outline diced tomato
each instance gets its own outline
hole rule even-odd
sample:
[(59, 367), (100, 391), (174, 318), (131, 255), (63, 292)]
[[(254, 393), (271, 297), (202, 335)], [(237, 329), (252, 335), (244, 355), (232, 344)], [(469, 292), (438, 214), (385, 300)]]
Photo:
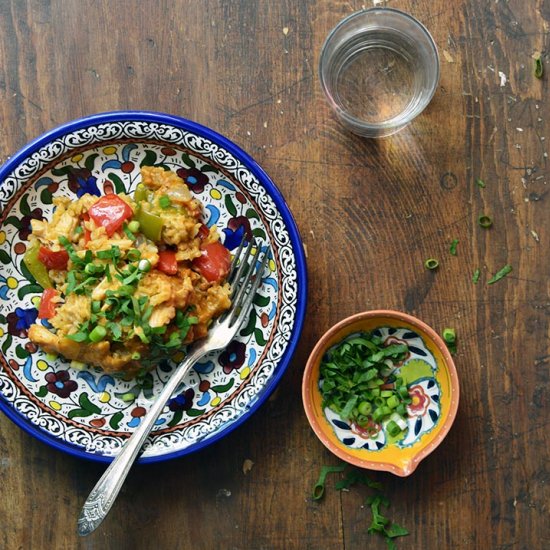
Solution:
[(210, 231), (208, 227), (204, 224), (202, 224), (199, 229), (197, 234), (198, 238), (202, 240), (207, 237), (210, 233)]
[(92, 205), (88, 211), (89, 216), (94, 221), (97, 226), (103, 226), (108, 236), (112, 236), (115, 232), (121, 228), (124, 222), (133, 216), (133, 212), (130, 206), (116, 194), (103, 195), (97, 202)]
[(231, 258), (229, 250), (219, 242), (214, 242), (204, 246), (201, 256), (193, 260), (193, 266), (198, 269), (203, 276), (210, 282), (219, 282), (228, 275), (231, 264)]
[(40, 246), (38, 254), (38, 259), (46, 268), (50, 269), (59, 270), (63, 270), (67, 269), (68, 259), (69, 261), (69, 255), (65, 249), (61, 249), (57, 251), (54, 251), (44, 246)]
[(171, 250), (165, 250), (159, 252), (159, 258), (158, 269), (163, 272), (169, 275), (174, 275), (178, 272), (178, 267), (176, 257), (176, 253)]
[(38, 313), (38, 318), (43, 319), (50, 319), (55, 315), (55, 311), (57, 304), (54, 300), (58, 295), (58, 291), (52, 288), (48, 288), (44, 290), (41, 298), (40, 305)]

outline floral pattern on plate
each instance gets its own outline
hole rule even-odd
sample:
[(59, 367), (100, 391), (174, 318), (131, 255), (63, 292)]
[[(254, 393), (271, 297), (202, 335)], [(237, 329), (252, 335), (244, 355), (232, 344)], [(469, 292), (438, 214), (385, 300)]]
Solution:
[(131, 193), (140, 181), (140, 166), (160, 166), (178, 173), (204, 205), (204, 221), (209, 226), (216, 225), (226, 246), (231, 250), (237, 247), (243, 235), (254, 237), (260, 248), (269, 250), (271, 258), (248, 323), (225, 351), (206, 356), (198, 363), (163, 411), (142, 455), (141, 461), (164, 459), (196, 449), (242, 421), (278, 380), (290, 357), (296, 332), (300, 330), (304, 283), (298, 275), (303, 268), (302, 250), (291, 238), (292, 220), (258, 180), (253, 167), (248, 167), (217, 143), (217, 134), (210, 139), (199, 134), (202, 127), (158, 123), (165, 120), (162, 115), (150, 114), (143, 121), (115, 120), (69, 131), (46, 143), (12, 169), (0, 186), (0, 198), (3, 208), (0, 220), (0, 330), (1, 342), (0, 396), (8, 406), (13, 419), (32, 424), (31, 432), (38, 429), (48, 442), (77, 455), (106, 460), (113, 456), (146, 413), (149, 404), (170, 375), (174, 365), (167, 360), (141, 379), (126, 380), (112, 376), (94, 368), (75, 370), (65, 358), (48, 356), (27, 339), (27, 330), (36, 320), (36, 305), (42, 291), (22, 263), (30, 232), (30, 220), (50, 217), (53, 210), (53, 197), (61, 195), (76, 199), (84, 194)]

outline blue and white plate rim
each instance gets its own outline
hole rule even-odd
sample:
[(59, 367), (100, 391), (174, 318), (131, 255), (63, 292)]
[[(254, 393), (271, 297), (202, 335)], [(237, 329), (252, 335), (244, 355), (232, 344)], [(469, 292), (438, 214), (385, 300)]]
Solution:
[[(307, 297), (307, 270), (304, 249), (296, 222), (283, 196), (275, 184), (259, 164), (239, 146), (228, 138), (204, 125), (176, 115), (152, 111), (132, 110), (106, 112), (90, 115), (64, 123), (45, 133), (30, 142), (13, 155), (0, 169), (0, 187), (4, 184), (4, 180), (27, 158), (50, 142), (72, 132), (101, 124), (123, 122), (140, 122), (166, 124), (208, 139), (222, 147), (249, 169), (272, 199), (285, 223), (295, 256), (298, 285), (298, 295), (293, 330), (286, 349), (271, 380), (248, 410), (222, 430), (205, 440), (199, 441), (188, 447), (164, 454), (139, 458), (139, 463), (152, 463), (164, 461), (190, 454), (212, 444), (226, 436), (246, 421), (269, 397), (277, 386), (288, 367), (297, 346), (304, 322)], [(53, 435), (44, 431), (10, 406), (0, 394), (0, 410), (19, 427), (35, 438), (50, 446), (70, 455), (98, 462), (111, 462), (114, 457), (87, 452), (69, 442), (60, 440)]]

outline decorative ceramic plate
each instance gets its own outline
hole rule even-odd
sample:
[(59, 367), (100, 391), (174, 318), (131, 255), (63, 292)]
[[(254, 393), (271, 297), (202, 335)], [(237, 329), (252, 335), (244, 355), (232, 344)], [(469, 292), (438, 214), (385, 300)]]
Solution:
[[(439, 445), (448, 432), (455, 418), (459, 399), (459, 387), (457, 373), (451, 356), (443, 341), (434, 330), (420, 320), (404, 313), (386, 310), (360, 313), (343, 320), (325, 333), (312, 352), (304, 372), (302, 391), (304, 405), (307, 417), (315, 433), (326, 447), (343, 460), (363, 468), (388, 471), (401, 476), (406, 476), (412, 473), (421, 461)], [(399, 375), (405, 381), (411, 401), (407, 408), (407, 429), (392, 438), (377, 424), (374, 434), (343, 419), (329, 408), (324, 406), (320, 388), (320, 364), (327, 350), (359, 332), (368, 332), (380, 338), (384, 345), (397, 344), (407, 344), (408, 355), (398, 366)]]
[(37, 320), (36, 304), (42, 292), (21, 261), (27, 248), (31, 219), (51, 218), (54, 197), (63, 195), (75, 199), (86, 193), (100, 195), (110, 191), (131, 193), (139, 182), (141, 165), (162, 166), (177, 172), (204, 206), (205, 224), (217, 226), (228, 249), (236, 249), (244, 233), (253, 235), (261, 248), (270, 250), (271, 259), (247, 325), (225, 351), (205, 356), (188, 376), (184, 387), (169, 401), (145, 447), (140, 462), (158, 461), (193, 452), (219, 439), (247, 419), (271, 393), (288, 366), (302, 327), (306, 296), (306, 276), (303, 249), (295, 223), (279, 191), (255, 161), (232, 142), (207, 128), (171, 115), (143, 112), (112, 112), (73, 121), (37, 139), (12, 158), (0, 171), (0, 408), (18, 425), (39, 439), (59, 449), (81, 457), (109, 462), (137, 425), (171, 373), (174, 365), (166, 360), (157, 369), (139, 380), (121, 380), (96, 369), (74, 370), (66, 359), (50, 357), (26, 338), (29, 326)]

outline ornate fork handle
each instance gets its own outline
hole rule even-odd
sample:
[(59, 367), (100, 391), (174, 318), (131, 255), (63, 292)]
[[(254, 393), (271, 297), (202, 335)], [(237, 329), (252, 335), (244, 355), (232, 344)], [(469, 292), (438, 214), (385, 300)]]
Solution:
[(143, 419), (141, 423), (124, 445), (120, 452), (109, 466), (89, 495), (82, 509), (78, 522), (78, 533), (82, 536), (86, 536), (96, 529), (106, 516), (113, 504), (135, 460), (165, 405), (196, 361), (209, 351), (203, 344), (191, 348), (189, 354), (182, 362), (171, 377)]
[(206, 337), (193, 345), (189, 350), (189, 354), (177, 368), (143, 420), (141, 424), (123, 446), (120, 452), (107, 469), (94, 488), (85, 503), (78, 521), (78, 531), (81, 536), (85, 536), (94, 531), (108, 513), (116, 498), (133, 463), (162, 410), (194, 363), (207, 352), (219, 350), (229, 345), (251, 310), (253, 299), (261, 282), (263, 273), (270, 255), (264, 251), (262, 262), (257, 262), (257, 256), (251, 254), (255, 244), (252, 240), (245, 248), (243, 239), (234, 257), (228, 281), (232, 285), (231, 296), (232, 305), (229, 311), (215, 320)]

